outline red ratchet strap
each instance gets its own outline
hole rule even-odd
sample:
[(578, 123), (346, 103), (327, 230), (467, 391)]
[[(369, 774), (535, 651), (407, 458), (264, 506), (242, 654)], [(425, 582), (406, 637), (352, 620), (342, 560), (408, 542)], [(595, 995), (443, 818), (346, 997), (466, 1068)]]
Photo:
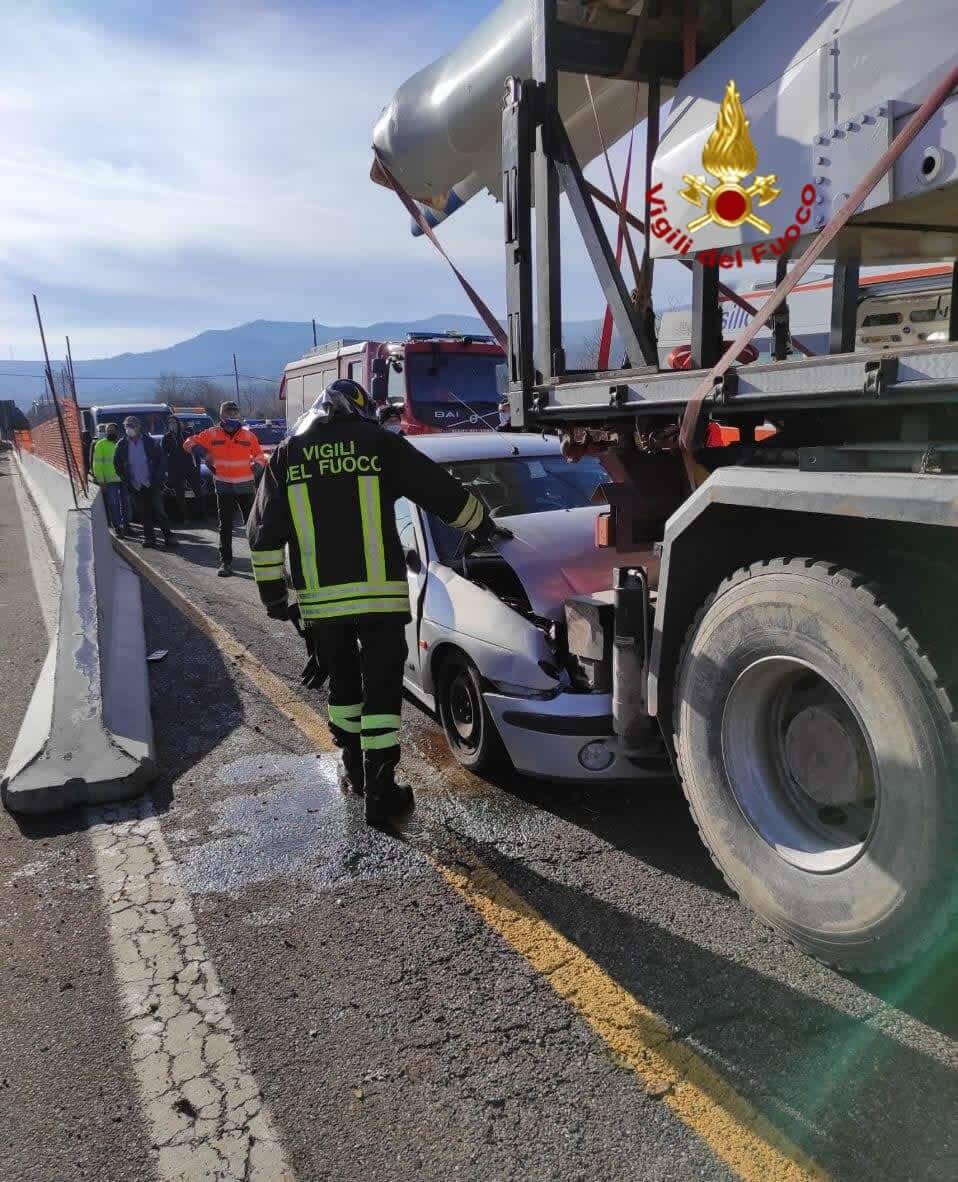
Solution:
[[(628, 232), (628, 225), (625, 213), (627, 206), (633, 153), (635, 125), (637, 118), (639, 90), (637, 85), (621, 199), (616, 185), (615, 178), (601, 126), (589, 76), (585, 75), (585, 80), (595, 124), (611, 187), (619, 208), (617, 235), (615, 254), (616, 265), (621, 266), (623, 245), (627, 243), (636, 284), (639, 284), (639, 271), (637, 259)], [(613, 330), (613, 318), (611, 308), (607, 303), (601, 332), (596, 367), (598, 371), (608, 369)]]
[(697, 48), (698, 8), (697, 0), (683, 0), (682, 22), (683, 38), (683, 73), (687, 74), (696, 66)]
[(751, 321), (698, 386), (687, 404), (679, 433), (679, 443), (690, 486), (694, 490), (698, 484), (693, 453), (704, 401), (713, 390), (716, 380), (725, 374), (742, 352), (837, 235), (877, 184), (916, 137), (958, 84), (958, 66), (951, 69), (925, 100), (825, 227), (809, 246), (780, 285), (776, 288)]
[(475, 309), (497, 342), (504, 350), (508, 351), (508, 337), (501, 324), (466, 278), (453, 262), (440, 242), (419, 207), (398, 179), (393, 175), (377, 152), (377, 162), (387, 180), (412, 218), (449, 265)]
[[(613, 317), (611, 307), (606, 304), (597, 360), (597, 370), (604, 370), (608, 368), (613, 332)], [(621, 199), (623, 208), (628, 203), (634, 136), (630, 133), (629, 147), (623, 180)], [(624, 218), (619, 218), (615, 252), (616, 265), (620, 267), (625, 236), (627, 232), (627, 224)]]

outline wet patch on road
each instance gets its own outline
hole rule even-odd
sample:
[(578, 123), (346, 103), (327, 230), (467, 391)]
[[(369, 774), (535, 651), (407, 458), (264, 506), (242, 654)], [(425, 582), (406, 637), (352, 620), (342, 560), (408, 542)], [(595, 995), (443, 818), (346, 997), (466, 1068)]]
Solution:
[(256, 786), (255, 792), (230, 796), (211, 805), (215, 819), (207, 831), (213, 837), (179, 851), (183, 881), (190, 893), (235, 892), (252, 885), (280, 878), (303, 880), (315, 889), (328, 889), (376, 879), (400, 880), (429, 873), (427, 863), (407, 845), (364, 825), (361, 800), (343, 795), (336, 781), (336, 758), (329, 755), (290, 755), (265, 752), (242, 757), (223, 766), (218, 776), (223, 785), (231, 787)]

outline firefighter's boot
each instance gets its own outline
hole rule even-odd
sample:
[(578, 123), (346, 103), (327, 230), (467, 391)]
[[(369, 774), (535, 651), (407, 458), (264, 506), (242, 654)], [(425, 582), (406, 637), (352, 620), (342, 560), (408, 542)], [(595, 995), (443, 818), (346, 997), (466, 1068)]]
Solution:
[(368, 825), (378, 828), (386, 827), (388, 822), (411, 810), (415, 804), (412, 789), (408, 784), (396, 782), (395, 773), (399, 758), (399, 747), (367, 751), (364, 755), (365, 790), (365, 818)]

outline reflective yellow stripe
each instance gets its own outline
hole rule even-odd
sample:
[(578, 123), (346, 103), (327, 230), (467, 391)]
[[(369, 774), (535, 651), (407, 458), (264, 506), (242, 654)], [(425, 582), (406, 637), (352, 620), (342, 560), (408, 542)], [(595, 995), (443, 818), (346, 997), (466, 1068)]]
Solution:
[(362, 712), (362, 703), (346, 705), (329, 704), (328, 710), (330, 718), (345, 719), (359, 719)]
[(315, 530), (307, 486), (302, 482), (289, 485), (287, 491), (291, 514), (297, 538), (302, 575), (306, 590), (314, 591), (319, 589), (319, 580), (317, 564)]
[(473, 529), (481, 522), (483, 515), (483, 506), (474, 495), (469, 493), (465, 505), (460, 513), (449, 525), (468, 531)]
[(476, 503), (476, 499), (470, 492), (467, 496), (464, 507), (456, 518), (452, 520), (449, 524), (456, 528), (461, 528), (466, 520), (471, 516), (474, 511)]
[(254, 565), (253, 570), (254, 578), (257, 583), (261, 583), (283, 579), (285, 574), (284, 565), (281, 561), (280, 563), (265, 565)]
[(361, 730), (360, 722), (356, 720), (345, 719), (335, 720), (330, 710), (329, 722), (331, 726), (347, 733), (360, 734)]
[(326, 586), (318, 591), (299, 591), (298, 596), (300, 603), (319, 603), (340, 600), (361, 595), (372, 597), (383, 595), (388, 596), (408, 596), (408, 583), (405, 579), (380, 583), (357, 582)]
[(367, 750), (382, 749), (399, 745), (399, 736), (398, 731), (394, 731), (381, 735), (362, 735), (361, 740), (361, 750)]
[(466, 524), (464, 528), (468, 531), (477, 528), (482, 522), (484, 515), (484, 510), (482, 504), (477, 501), (476, 509), (472, 518)]
[(384, 548), (381, 521), (380, 477), (376, 476), (361, 476), (357, 478), (361, 517), (367, 580), (371, 583), (381, 584), (386, 581)]
[(397, 714), (364, 714), (362, 717), (362, 731), (382, 729), (398, 729), (401, 724), (401, 716)]
[(399, 612), (407, 613), (409, 609), (408, 597), (404, 598), (357, 599), (327, 604), (300, 604), (301, 616), (305, 619), (320, 619), (333, 618), (353, 614)]
[(251, 561), (253, 566), (260, 565), (269, 565), (277, 563), (283, 563), (284, 559), (284, 548), (272, 550), (261, 550), (251, 551)]
[(328, 704), (328, 716), (330, 724), (347, 733), (361, 733), (360, 715), (362, 710), (362, 703), (349, 705), (342, 705)]

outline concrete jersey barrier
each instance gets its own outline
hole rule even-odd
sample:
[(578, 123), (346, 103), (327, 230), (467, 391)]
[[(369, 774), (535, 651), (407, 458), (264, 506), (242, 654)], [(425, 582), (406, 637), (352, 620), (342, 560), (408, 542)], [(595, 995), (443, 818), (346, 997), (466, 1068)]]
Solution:
[[(62, 564), (68, 511), (73, 511), (73, 496), (69, 479), (66, 474), (37, 456), (21, 450), (18, 461), (27, 491), (37, 509), (58, 564)], [(86, 505), (81, 495), (81, 505)]]
[(51, 812), (77, 805), (124, 799), (138, 795), (155, 774), (155, 764), (140, 580), (113, 552), (101, 497), (97, 495), (89, 508), (68, 510), (65, 515), (62, 585), (57, 634), (43, 667), (0, 788), (3, 802), (10, 811), (25, 813)]

